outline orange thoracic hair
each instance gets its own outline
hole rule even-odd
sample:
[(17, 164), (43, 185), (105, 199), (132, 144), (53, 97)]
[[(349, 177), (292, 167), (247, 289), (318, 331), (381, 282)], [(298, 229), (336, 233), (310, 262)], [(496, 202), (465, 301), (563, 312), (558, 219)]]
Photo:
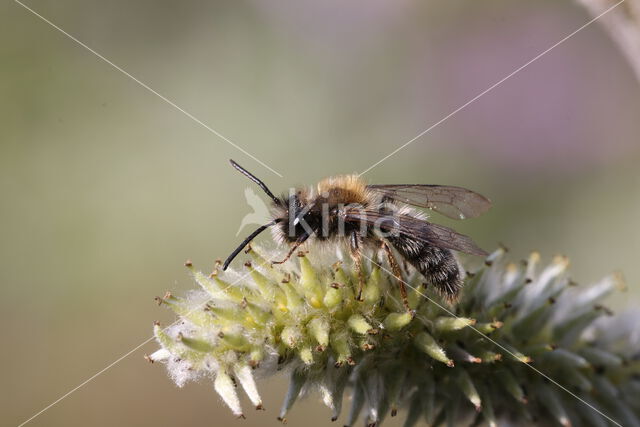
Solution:
[(370, 200), (369, 191), (364, 181), (359, 176), (355, 175), (344, 175), (328, 177), (324, 179), (317, 184), (317, 190), (319, 195), (326, 195), (330, 205), (342, 203), (346, 204), (355, 203), (365, 205)]

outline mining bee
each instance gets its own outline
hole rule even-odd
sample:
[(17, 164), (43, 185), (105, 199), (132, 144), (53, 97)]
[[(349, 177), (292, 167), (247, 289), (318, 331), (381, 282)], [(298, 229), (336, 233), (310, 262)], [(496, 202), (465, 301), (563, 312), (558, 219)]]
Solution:
[(409, 310), (407, 293), (395, 252), (424, 276), (428, 285), (432, 285), (442, 296), (454, 301), (461, 287), (464, 274), (453, 251), (482, 256), (488, 255), (468, 237), (446, 227), (428, 222), (424, 214), (410, 206), (433, 210), (450, 218), (459, 219), (476, 217), (489, 210), (491, 202), (482, 195), (463, 188), (451, 186), (414, 184), (406, 185), (368, 185), (357, 175), (332, 176), (321, 181), (314, 187), (294, 189), (287, 195), (276, 197), (262, 181), (230, 159), (232, 166), (259, 186), (272, 200), (271, 212), (273, 219), (250, 234), (229, 256), (224, 263), (223, 270), (227, 268), (231, 261), (261, 232), (271, 227), (276, 241), (287, 244), (291, 247), (283, 260), (271, 262), (275, 264), (285, 263), (301, 245), (309, 240), (332, 243), (341, 242), (347, 243), (359, 277), (357, 300), (361, 299), (365, 279), (362, 261), (362, 250), (366, 247), (384, 251), (394, 275), (397, 279), (404, 306)]

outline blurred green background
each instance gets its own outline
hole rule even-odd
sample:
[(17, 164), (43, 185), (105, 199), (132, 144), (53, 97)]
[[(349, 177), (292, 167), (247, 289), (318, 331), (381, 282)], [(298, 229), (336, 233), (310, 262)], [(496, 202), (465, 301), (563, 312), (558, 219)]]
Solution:
[[(284, 176), (276, 176), (12, 1), (0, 4), (0, 284), (0, 323), (2, 327), (0, 425), (19, 424), (151, 336), (153, 320), (170, 323), (172, 314), (154, 304), (153, 297), (169, 289), (178, 293), (194, 288), (182, 264), (187, 257), (204, 270), (235, 247), (240, 219), (250, 211), (243, 194), (249, 183), (226, 163), (233, 157), (279, 192), (293, 185), (311, 183), (327, 175), (362, 171), (590, 19), (582, 9), (568, 1), (352, 1), (159, 1), (31, 0), (29, 6), (256, 156)], [(537, 248), (547, 260), (557, 253), (570, 255), (575, 279), (583, 284), (614, 271), (623, 271), (630, 289), (610, 300), (614, 309), (637, 305), (640, 297), (640, 233), (636, 221), (640, 216), (640, 86), (619, 52), (599, 26), (592, 25), (365, 175), (371, 183), (439, 183), (467, 186), (491, 197), (495, 206), (486, 216), (455, 225), (488, 249), (505, 242), (516, 262)], [(249, 413), (246, 421), (235, 421), (207, 382), (176, 389), (161, 366), (147, 364), (141, 356), (157, 347), (152, 341), (32, 421), (32, 426), (76, 426), (275, 425), (285, 380), (261, 383), (267, 413)], [(329, 425), (329, 412), (312, 396), (290, 414), (289, 425)]]

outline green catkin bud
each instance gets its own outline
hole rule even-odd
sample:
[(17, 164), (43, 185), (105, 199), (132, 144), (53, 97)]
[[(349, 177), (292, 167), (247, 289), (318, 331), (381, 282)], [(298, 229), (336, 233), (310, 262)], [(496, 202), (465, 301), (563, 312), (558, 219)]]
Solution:
[(290, 283), (286, 282), (280, 282), (280, 286), (284, 293), (286, 302), (284, 306), (279, 307), (279, 311), (285, 313), (299, 310), (300, 308), (305, 307), (305, 303), (304, 299), (300, 294)]
[(156, 339), (162, 347), (172, 352), (172, 350), (175, 350), (174, 340), (167, 334), (165, 329), (161, 328), (159, 323), (155, 321), (154, 326), (154, 335)]
[(191, 273), (195, 281), (203, 290), (209, 294), (211, 298), (216, 298), (231, 299), (238, 303), (242, 298), (239, 290), (217, 279), (215, 272), (208, 276), (199, 271), (194, 270), (191, 264), (188, 262), (187, 266)]
[(487, 322), (476, 324), (475, 327), (477, 330), (487, 335), (492, 333), (496, 330), (502, 327), (502, 322), (496, 321), (494, 322)]
[(497, 378), (508, 393), (515, 399), (519, 402), (523, 403), (527, 403), (527, 399), (523, 390), (512, 373), (508, 369), (503, 369), (497, 372)]
[(413, 341), (416, 347), (427, 354), (434, 359), (443, 363), (450, 367), (454, 367), (454, 362), (450, 359), (447, 356), (444, 349), (438, 345), (433, 337), (426, 332), (420, 332)]
[(491, 399), (491, 394), (486, 391), (486, 387), (481, 389), (481, 400), (483, 403), (482, 411), (481, 413), (488, 426), (493, 427), (497, 427), (498, 423), (497, 422), (495, 413), (493, 403)]
[(363, 408), (365, 401), (365, 392), (361, 384), (356, 383), (352, 395), (352, 401), (351, 406), (345, 427), (353, 426)]
[(428, 425), (434, 425), (436, 416), (437, 416), (436, 403), (435, 399), (436, 395), (435, 382), (432, 373), (427, 373), (425, 376), (426, 383), (424, 387), (420, 390), (422, 395), (423, 412), (424, 418)]
[(307, 327), (310, 332), (312, 336), (321, 347), (325, 348), (328, 346), (329, 342), (330, 323), (325, 319), (320, 317), (316, 317), (310, 321)]
[(245, 300), (241, 306), (243, 306), (245, 310), (244, 317), (245, 321), (249, 321), (253, 326), (258, 327), (264, 327), (268, 323), (272, 316), (270, 312), (255, 304)]
[(421, 397), (417, 395), (413, 397), (409, 406), (409, 410), (403, 427), (411, 427), (417, 424), (423, 411), (422, 407), (422, 403), (420, 398)]
[(312, 348), (308, 346), (301, 346), (303, 347), (299, 350), (301, 359), (306, 365), (310, 365), (314, 362)]
[(387, 386), (387, 396), (386, 400), (388, 404), (391, 409), (391, 415), (392, 417), (397, 415), (397, 409), (399, 405), (400, 396), (402, 391), (402, 385), (404, 381), (403, 375), (389, 374), (385, 379)]
[(348, 363), (351, 359), (351, 346), (349, 342), (349, 337), (347, 333), (343, 332), (338, 334), (333, 335), (330, 340), (330, 344), (336, 355), (336, 362), (339, 364)]
[(461, 411), (459, 410), (462, 399), (461, 395), (457, 395), (448, 400), (445, 405), (446, 410), (445, 414), (445, 420), (447, 427), (455, 427), (459, 425), (459, 420), (460, 416), (458, 415)]
[(270, 280), (258, 271), (249, 263), (248, 266), (251, 277), (265, 299), (275, 301), (280, 309), (287, 306), (287, 299), (285, 295), (279, 287), (278, 284)]
[(373, 305), (377, 304), (380, 300), (381, 296), (380, 281), (380, 268), (374, 267), (370, 274), (369, 279), (366, 283), (364, 288), (363, 295), (364, 302), (369, 305)]
[(248, 365), (237, 365), (234, 369), (235, 377), (240, 383), (245, 392), (254, 406), (258, 409), (262, 409), (262, 401), (259, 395), (255, 381), (252, 374), (251, 369)]
[(514, 358), (520, 362), (525, 364), (533, 362), (531, 357), (524, 354), (511, 345), (505, 343), (501, 343), (502, 347), (504, 347), (508, 353), (508, 357)]
[(248, 362), (250, 366), (254, 367), (254, 368), (259, 366), (260, 362), (264, 359), (264, 351), (263, 347), (259, 346), (261, 347), (253, 347), (250, 351), (249, 358)]
[[(252, 258), (240, 271), (215, 271), (210, 277), (189, 267), (199, 289), (182, 298), (168, 294), (157, 301), (175, 312), (179, 320), (165, 328), (155, 325), (154, 333), (160, 349), (145, 357), (151, 362), (166, 362), (171, 378), (179, 385), (201, 378), (213, 378), (214, 389), (237, 417), (244, 417), (238, 393), (242, 389), (254, 407), (263, 408), (255, 377), (270, 377), (280, 370), (290, 372), (290, 385), (278, 417), (284, 420), (301, 393), (318, 391), (333, 421), (341, 415), (343, 402), (351, 402), (345, 424), (353, 425), (361, 414), (366, 423), (380, 425), (386, 417), (404, 413), (406, 425), (497, 425), (503, 419), (523, 424), (529, 423), (596, 426), (617, 424), (640, 426), (640, 405), (635, 397), (640, 393), (640, 363), (637, 359), (639, 314), (612, 315), (601, 302), (606, 295), (622, 287), (613, 275), (591, 286), (573, 286), (567, 276), (568, 259), (558, 256), (545, 268), (538, 253), (531, 254), (524, 265), (507, 262), (504, 248), (493, 252), (482, 267), (469, 272), (457, 303), (445, 302), (431, 287), (423, 288), (423, 278), (409, 266), (402, 266), (411, 313), (403, 306), (397, 280), (388, 268), (365, 263), (363, 301), (355, 301), (360, 278), (352, 262), (338, 262), (334, 257), (312, 251), (277, 266), (265, 260), (282, 259), (283, 253), (252, 248), (247, 256)], [(564, 390), (541, 377), (541, 372), (611, 418), (605, 418)]]
[(187, 264), (189, 269), (192, 273), (193, 277), (197, 284), (201, 286), (202, 289), (209, 293), (212, 298), (220, 297), (223, 293), (222, 288), (218, 287), (216, 283), (208, 277), (199, 271), (194, 271), (191, 264)]
[(390, 331), (395, 331), (399, 330), (403, 328), (410, 323), (413, 317), (412, 313), (407, 312), (403, 313), (391, 313), (387, 315), (383, 322), (384, 328)]
[(622, 358), (604, 350), (593, 347), (586, 347), (581, 350), (581, 355), (588, 361), (593, 365), (600, 366), (618, 367), (622, 365), (623, 361)]
[(238, 303), (242, 301), (249, 294), (249, 290), (245, 287), (233, 285), (220, 279), (217, 272), (212, 273), (210, 280), (200, 272), (194, 272), (194, 277), (197, 283), (214, 298), (218, 297), (222, 294), (231, 301)]
[(207, 341), (195, 338), (188, 338), (181, 335), (178, 336), (178, 340), (187, 347), (191, 349), (199, 352), (206, 353), (212, 352), (216, 349), (215, 345)]
[(420, 289), (420, 287), (415, 287), (407, 290), (408, 292), (408, 298), (409, 306), (414, 310), (418, 307), (419, 307), (421, 303), (424, 299), (423, 290)]
[(307, 380), (307, 376), (305, 374), (302, 369), (294, 369), (291, 375), (289, 386), (285, 399), (278, 418), (283, 422), (287, 422), (285, 417), (287, 413), (291, 408), (297, 399), (303, 386)]
[(341, 367), (333, 371), (331, 377), (330, 375), (331, 380), (328, 386), (331, 393), (331, 399), (327, 406), (332, 409), (332, 415), (331, 420), (334, 421), (339, 417), (342, 409), (343, 401), (343, 395), (348, 383), (351, 369), (347, 367)]
[(538, 265), (540, 261), (541, 257), (539, 252), (532, 252), (527, 259), (525, 275), (525, 283), (532, 283), (535, 277), (535, 272)]
[(456, 344), (449, 344), (447, 347), (447, 351), (449, 355), (454, 361), (458, 361), (468, 363), (482, 363), (482, 359), (468, 352), (468, 351)]
[[(180, 343), (179, 339), (174, 339), (167, 333), (165, 329), (161, 328), (159, 324), (155, 322), (154, 327), (154, 335), (156, 339), (162, 346), (166, 350), (173, 356), (180, 358), (187, 357), (193, 360), (194, 364), (200, 362), (202, 356), (200, 352), (192, 351)], [(162, 358), (164, 361), (171, 358), (163, 354)], [(152, 357), (150, 361), (156, 361)]]
[(536, 394), (542, 406), (546, 408), (556, 421), (561, 425), (567, 427), (571, 426), (570, 418), (561, 403), (561, 401), (558, 397), (556, 391), (550, 388), (538, 385)]
[(335, 276), (334, 281), (343, 291), (345, 301), (353, 301), (355, 295), (352, 283), (348, 276), (340, 264), (335, 270)]
[(589, 363), (584, 357), (562, 348), (558, 348), (547, 354), (546, 358), (552, 359), (556, 359), (553, 361), (566, 367), (581, 369), (585, 369), (590, 367)]
[(223, 399), (227, 405), (237, 417), (244, 417), (240, 404), (240, 402), (235, 389), (235, 384), (229, 375), (224, 370), (219, 370), (214, 381), (214, 387), (216, 391)]
[[(584, 421), (585, 425), (597, 427), (610, 427), (611, 425), (607, 420), (595, 411), (581, 411), (579, 414), (580, 418)], [(593, 406), (594, 402), (587, 398), (585, 401)]]
[(500, 247), (490, 254), (485, 258), (485, 264), (488, 266), (492, 266), (496, 261), (500, 260), (507, 251), (505, 247)]
[(351, 329), (357, 333), (361, 334), (365, 334), (373, 328), (366, 320), (363, 316), (358, 314), (354, 314), (349, 318), (347, 323)]
[(323, 298), (323, 305), (329, 309), (337, 308), (343, 301), (344, 293), (342, 289), (342, 285), (336, 283), (332, 283), (328, 288)]
[(501, 361), (503, 357), (503, 355), (499, 353), (492, 351), (484, 350), (480, 350), (477, 354), (478, 358), (480, 358), (483, 363), (492, 363)]
[(435, 320), (434, 325), (436, 330), (440, 332), (447, 332), (456, 331), (464, 328), (468, 326), (475, 325), (476, 321), (474, 319), (470, 319), (461, 317), (440, 317)]
[(239, 351), (246, 351), (250, 349), (250, 344), (248, 340), (242, 335), (238, 333), (228, 332), (220, 332), (218, 335), (222, 343), (226, 344), (226, 347)]
[(475, 407), (476, 411), (480, 411), (481, 407), (481, 399), (479, 394), (470, 376), (467, 371), (463, 369), (459, 369), (457, 373), (457, 381), (459, 386), (461, 390), (467, 398)]
[(586, 376), (579, 371), (575, 369), (570, 368), (566, 368), (559, 371), (566, 382), (582, 392), (591, 392), (593, 389), (592, 383), (586, 378)]
[(237, 306), (225, 308), (208, 305), (204, 309), (204, 311), (209, 313), (216, 318), (220, 325), (225, 325), (230, 324), (232, 325), (240, 323), (245, 321), (246, 315), (245, 310), (239, 310)]
[(302, 341), (303, 337), (303, 332), (299, 327), (295, 326), (288, 326), (283, 329), (281, 334), (281, 338), (284, 343), (289, 347), (294, 348)]
[(299, 257), (301, 270), (301, 279), (300, 283), (303, 289), (304, 289), (305, 297), (310, 306), (314, 308), (318, 308), (322, 307), (323, 296), (323, 287), (318, 278), (315, 270), (305, 255), (304, 257)]
[(251, 248), (250, 247), (248, 252), (252, 259), (252, 263), (259, 268), (261, 268), (271, 280), (278, 281), (282, 278), (277, 270), (272, 267), (271, 261), (267, 261), (261, 254)]
[(171, 308), (174, 313), (201, 327), (213, 326), (210, 316), (205, 313), (205, 306), (201, 304), (196, 307), (191, 307), (186, 299), (181, 298), (177, 298), (169, 293), (168, 293), (162, 298), (156, 297), (159, 304), (163, 304)]

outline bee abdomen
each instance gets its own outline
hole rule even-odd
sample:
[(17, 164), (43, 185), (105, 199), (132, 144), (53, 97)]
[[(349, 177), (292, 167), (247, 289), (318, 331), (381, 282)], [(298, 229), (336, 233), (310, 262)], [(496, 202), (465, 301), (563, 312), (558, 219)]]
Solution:
[(423, 253), (421, 259), (413, 265), (426, 277), (428, 283), (436, 287), (437, 290), (449, 299), (455, 299), (457, 296), (462, 286), (462, 281), (460, 269), (458, 263), (453, 254), (450, 250), (432, 247), (427, 247)]
[(455, 299), (462, 286), (462, 279), (459, 265), (452, 251), (432, 246), (420, 241), (410, 240), (405, 237), (403, 238), (390, 239), (390, 241), (397, 251), (426, 278), (427, 285), (433, 285), (442, 295), (451, 300)]

